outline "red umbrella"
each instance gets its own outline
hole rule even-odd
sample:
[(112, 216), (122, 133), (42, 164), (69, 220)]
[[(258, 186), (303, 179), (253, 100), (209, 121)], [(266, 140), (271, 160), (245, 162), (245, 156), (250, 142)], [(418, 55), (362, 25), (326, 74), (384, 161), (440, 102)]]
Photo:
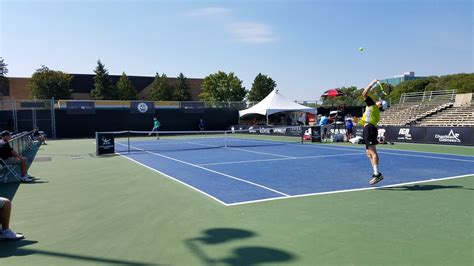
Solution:
[(321, 95), (322, 98), (329, 97), (336, 97), (345, 95), (338, 89), (336, 87), (335, 89), (331, 89), (326, 91), (326, 92)]

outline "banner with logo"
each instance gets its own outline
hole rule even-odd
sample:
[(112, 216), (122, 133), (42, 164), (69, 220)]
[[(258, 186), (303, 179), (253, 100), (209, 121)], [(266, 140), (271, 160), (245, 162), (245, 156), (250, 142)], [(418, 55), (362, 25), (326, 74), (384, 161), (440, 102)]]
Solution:
[[(241, 125), (236, 125), (231, 127), (232, 130), (250, 130), (247, 132), (251, 134), (270, 135), (292, 136), (295, 136), (300, 137), (302, 134), (302, 130), (303, 130), (301, 126), (277, 127), (257, 126)], [(318, 128), (318, 133), (319, 131), (319, 126), (315, 126), (315, 128)]]
[(91, 101), (68, 101), (66, 102), (67, 114), (94, 114), (96, 113), (95, 108), (95, 102)]
[(155, 112), (155, 107), (154, 102), (131, 102), (130, 105), (130, 112), (136, 114), (154, 114)]
[(112, 154), (115, 153), (114, 139), (113, 135), (109, 134), (106, 134), (96, 133), (96, 155), (108, 154)]
[(394, 126), (396, 127), (384, 127), (386, 130), (386, 137), (388, 141), (395, 142), (420, 143), (423, 143), (425, 140), (425, 132), (426, 132), (425, 128), (421, 127), (398, 127)]
[(426, 143), (442, 144), (457, 145), (474, 145), (474, 128), (452, 127), (426, 127)]
[(182, 102), (182, 108), (183, 108), (185, 113), (204, 113), (205, 111), (205, 103), (203, 102)]
[(303, 140), (311, 140), (311, 142), (322, 142), (321, 133), (321, 127), (319, 126), (303, 126), (302, 129), (304, 131), (303, 134)]

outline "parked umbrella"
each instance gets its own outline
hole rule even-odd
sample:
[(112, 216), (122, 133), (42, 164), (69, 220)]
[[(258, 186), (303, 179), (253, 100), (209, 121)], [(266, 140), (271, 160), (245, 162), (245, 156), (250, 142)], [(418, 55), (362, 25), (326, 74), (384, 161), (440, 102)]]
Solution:
[(322, 97), (320, 98), (333, 97), (337, 97), (342, 96), (345, 94), (340, 91), (340, 90), (336, 88), (337, 89), (332, 89), (328, 90), (320, 96)]

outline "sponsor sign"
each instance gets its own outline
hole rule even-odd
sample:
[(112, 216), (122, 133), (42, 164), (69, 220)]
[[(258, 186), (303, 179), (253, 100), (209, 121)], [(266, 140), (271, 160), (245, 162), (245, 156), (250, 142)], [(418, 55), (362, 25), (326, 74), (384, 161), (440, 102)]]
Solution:
[(155, 107), (154, 102), (131, 102), (130, 105), (130, 109), (131, 113), (138, 114), (154, 114), (155, 112)]
[(66, 102), (67, 114), (94, 114), (96, 113), (95, 108), (95, 102), (91, 101), (68, 101)]
[(386, 129), (386, 139), (387, 141), (396, 142), (419, 143), (423, 143), (425, 140), (425, 133), (426, 129), (423, 127), (385, 127)]
[(450, 127), (443, 128), (441, 127), (427, 127), (426, 130), (426, 142), (429, 143), (441, 144), (456, 145), (474, 145), (474, 128)]
[(293, 136), (297, 136), (297, 137), (301, 136), (302, 132), (302, 127), (300, 126), (282, 127), (275, 127), (255, 126), (236, 125), (231, 127), (232, 130), (249, 130), (248, 133), (253, 134), (272, 135)]
[(114, 138), (111, 134), (104, 134), (96, 133), (96, 143), (97, 147), (96, 151), (96, 155), (109, 154), (111, 154), (115, 153)]
[(319, 126), (311, 126), (307, 127), (303, 127), (304, 132), (303, 136), (303, 140), (311, 140), (311, 142), (320, 142), (322, 141), (321, 134), (321, 127)]
[(183, 108), (185, 113), (204, 113), (205, 111), (205, 103), (203, 102), (182, 102), (182, 108)]

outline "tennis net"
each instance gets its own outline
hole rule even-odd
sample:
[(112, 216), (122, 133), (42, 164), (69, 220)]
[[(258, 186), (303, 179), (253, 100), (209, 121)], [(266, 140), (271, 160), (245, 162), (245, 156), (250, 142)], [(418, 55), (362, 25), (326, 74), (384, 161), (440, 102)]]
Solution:
[[(128, 153), (148, 151), (157, 152), (169, 152), (193, 150), (206, 150), (218, 148), (235, 147), (235, 148), (244, 147), (272, 146), (277, 145), (285, 145), (289, 143), (301, 143), (301, 132), (292, 127), (293, 135), (286, 135), (290, 129), (284, 128), (260, 129), (231, 130), (209, 131), (161, 131), (157, 132), (143, 131), (132, 131), (100, 132), (96, 132), (97, 152), (98, 155), (106, 153)], [(106, 150), (105, 152), (100, 150), (101, 148)]]

